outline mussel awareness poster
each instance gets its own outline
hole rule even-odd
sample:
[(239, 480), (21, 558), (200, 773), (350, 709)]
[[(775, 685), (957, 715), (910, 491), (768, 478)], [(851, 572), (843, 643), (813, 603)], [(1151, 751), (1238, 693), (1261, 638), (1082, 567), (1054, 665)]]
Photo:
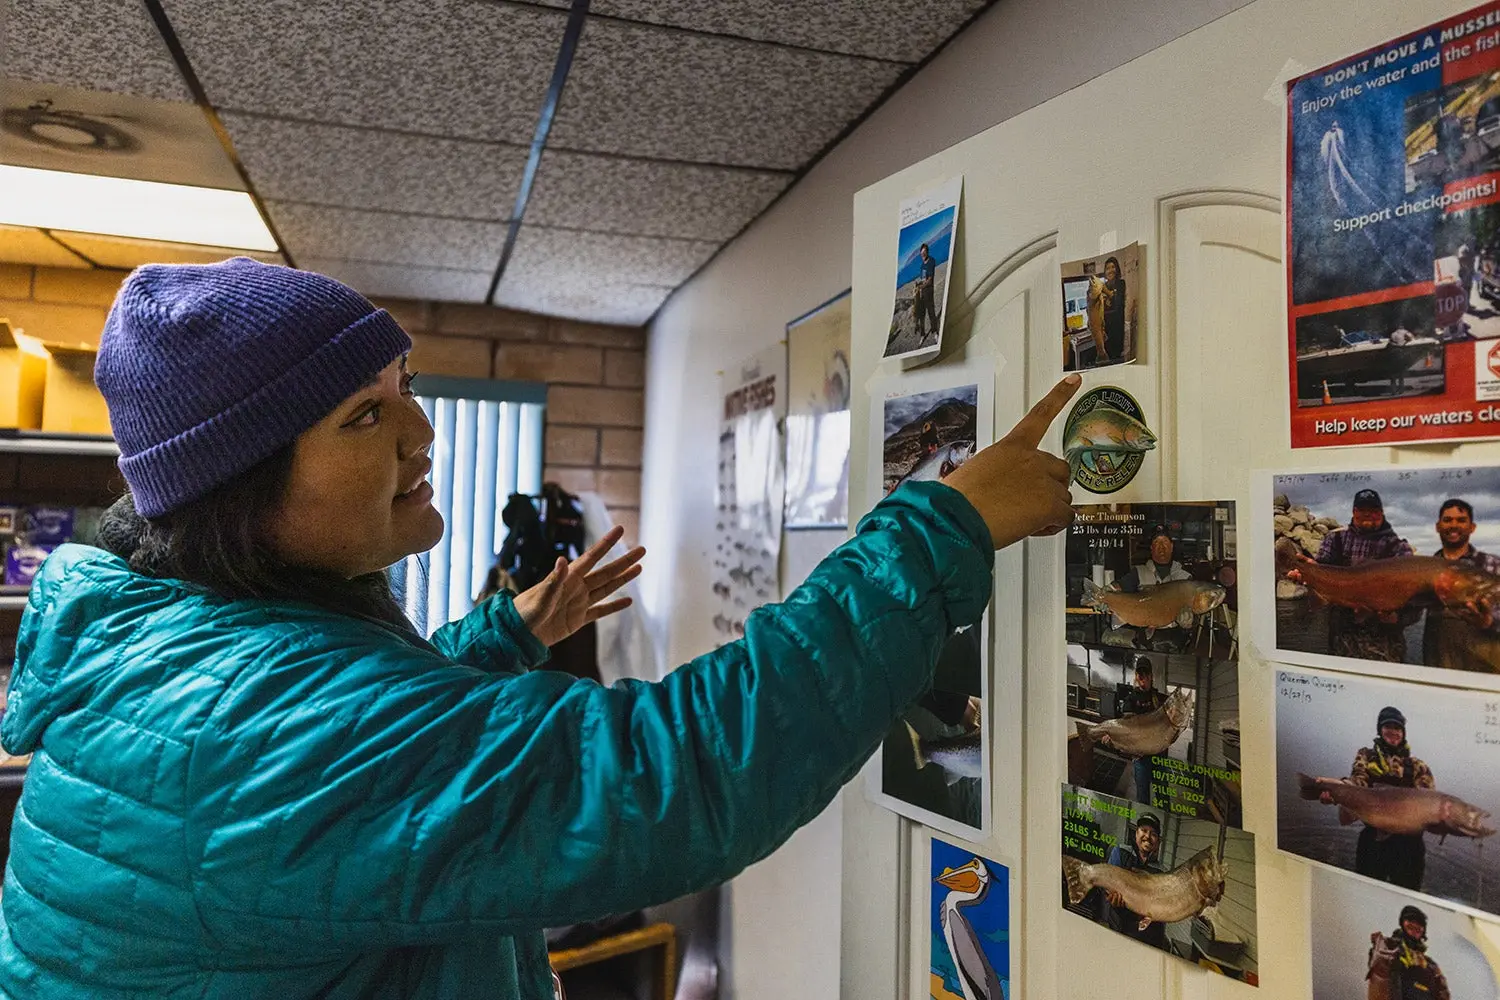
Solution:
[(1290, 81), (1287, 87), (1287, 225), (1288, 359), (1292, 448), (1474, 439), (1500, 436), (1500, 3), (1494, 1)]

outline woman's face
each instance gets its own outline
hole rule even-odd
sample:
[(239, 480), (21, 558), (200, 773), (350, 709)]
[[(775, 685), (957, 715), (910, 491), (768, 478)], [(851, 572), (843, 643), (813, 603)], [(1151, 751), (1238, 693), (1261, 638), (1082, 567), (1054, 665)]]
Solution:
[(429, 549), (441, 539), (444, 520), (431, 504), (433, 491), (426, 478), (432, 467), (428, 452), (434, 438), (432, 427), (412, 394), (404, 357), (385, 368), (371, 383), (339, 404), (327, 417), (299, 437), (295, 443), (291, 473), (282, 501), (267, 530), (276, 554), (288, 564), (332, 572), (348, 578), (383, 570), (406, 556)]
[(1114, 261), (1108, 261), (1105, 266), (1105, 275), (1107, 280), (1113, 281), (1119, 277), (1119, 270)]

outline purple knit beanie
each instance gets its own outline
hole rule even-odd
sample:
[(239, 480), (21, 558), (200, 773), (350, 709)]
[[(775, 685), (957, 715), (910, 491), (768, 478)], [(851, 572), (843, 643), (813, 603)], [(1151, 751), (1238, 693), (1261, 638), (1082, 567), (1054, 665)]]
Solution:
[(389, 314), (346, 285), (322, 275), (239, 257), (209, 265), (146, 265), (133, 272), (121, 287), (104, 327), (95, 373), (121, 453), (119, 465), (141, 516), (156, 518), (204, 495), (288, 445), (412, 347), (410, 339)]

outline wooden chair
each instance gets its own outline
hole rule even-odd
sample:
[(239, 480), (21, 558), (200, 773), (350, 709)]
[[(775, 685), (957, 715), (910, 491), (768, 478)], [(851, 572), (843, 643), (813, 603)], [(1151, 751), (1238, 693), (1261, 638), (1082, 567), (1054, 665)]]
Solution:
[(677, 974), (677, 953), (676, 930), (670, 923), (658, 923), (643, 928), (603, 938), (582, 947), (551, 952), (549, 958), (554, 970), (561, 975), (565, 971), (629, 955), (660, 949), (657, 967), (658, 976), (654, 978), (653, 1000), (672, 1000), (675, 993)]

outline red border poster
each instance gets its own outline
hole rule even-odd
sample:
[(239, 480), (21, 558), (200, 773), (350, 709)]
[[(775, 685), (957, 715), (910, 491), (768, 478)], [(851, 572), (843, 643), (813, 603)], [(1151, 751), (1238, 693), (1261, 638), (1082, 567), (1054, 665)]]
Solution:
[(1475, 439), (1500, 436), (1500, 2), (1492, 2), (1293, 80), (1288, 86), (1287, 212), (1288, 361), (1292, 447), (1299, 448)]

